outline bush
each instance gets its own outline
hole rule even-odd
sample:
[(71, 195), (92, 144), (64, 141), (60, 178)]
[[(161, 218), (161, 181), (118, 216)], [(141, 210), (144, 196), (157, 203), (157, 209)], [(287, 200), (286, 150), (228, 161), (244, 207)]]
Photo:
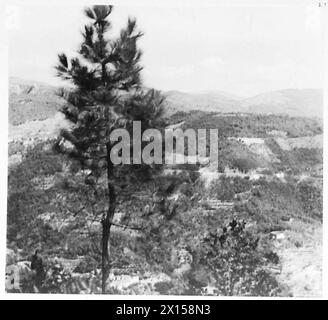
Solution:
[(231, 178), (231, 177), (222, 176), (217, 180), (212, 182), (209, 189), (208, 193), (210, 196), (223, 201), (232, 200), (236, 194), (248, 191), (252, 187), (252, 182), (248, 179), (239, 177), (235, 177)]
[(302, 207), (305, 213), (309, 216), (316, 218), (322, 219), (323, 205), (323, 197), (321, 189), (320, 189), (313, 185), (309, 182), (305, 181), (301, 181), (297, 186), (297, 197), (300, 201), (302, 205)]
[(234, 169), (238, 169), (240, 172), (245, 173), (250, 172), (248, 171), (255, 170), (258, 166), (258, 162), (251, 158), (246, 157), (242, 158), (236, 158), (232, 160), (232, 166)]
[(96, 269), (98, 264), (96, 260), (91, 257), (87, 256), (85, 256), (74, 270), (74, 272), (79, 273), (87, 273), (92, 271)]
[[(212, 284), (216, 289), (214, 294), (228, 296), (273, 296), (277, 295), (281, 292), (282, 288), (276, 279), (267, 271), (266, 267), (269, 262), (279, 263), (273, 253), (268, 257), (266, 253), (261, 251), (258, 247), (259, 238), (249, 233), (245, 229), (245, 222), (233, 219), (226, 228), (224, 228), (222, 233), (208, 233), (203, 239), (201, 252), (193, 253), (198, 256), (199, 263), (205, 267), (213, 275), (214, 283)], [(203, 292), (198, 288), (200, 294)]]

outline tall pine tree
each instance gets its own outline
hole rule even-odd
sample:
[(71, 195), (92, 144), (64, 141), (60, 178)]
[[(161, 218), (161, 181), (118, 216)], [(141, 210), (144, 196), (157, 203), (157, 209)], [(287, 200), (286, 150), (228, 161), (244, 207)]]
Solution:
[(67, 102), (62, 111), (72, 124), (71, 128), (62, 131), (55, 145), (56, 150), (67, 154), (72, 158), (78, 160), (83, 169), (90, 169), (90, 178), (107, 174), (108, 198), (108, 207), (101, 220), (102, 226), (102, 293), (106, 292), (106, 283), (110, 270), (109, 244), (111, 227), (116, 207), (116, 192), (114, 180), (116, 166), (111, 162), (110, 153), (115, 143), (111, 142), (109, 137), (113, 129), (124, 128), (131, 130), (133, 120), (139, 120), (142, 124), (142, 130), (152, 127), (159, 127), (163, 113), (163, 99), (159, 92), (152, 90), (143, 90), (140, 73), (142, 69), (140, 64), (141, 52), (136, 45), (142, 34), (137, 29), (136, 20), (128, 18), (126, 27), (122, 29), (119, 36), (113, 40), (107, 37), (111, 27), (109, 17), (113, 10), (112, 6), (98, 5), (85, 9), (85, 13), (91, 22), (83, 28), (83, 41), (79, 49), (79, 58), (68, 59), (65, 54), (58, 54), (59, 63), (56, 68), (59, 77), (65, 80), (69, 80), (74, 86), (73, 90), (61, 91)]

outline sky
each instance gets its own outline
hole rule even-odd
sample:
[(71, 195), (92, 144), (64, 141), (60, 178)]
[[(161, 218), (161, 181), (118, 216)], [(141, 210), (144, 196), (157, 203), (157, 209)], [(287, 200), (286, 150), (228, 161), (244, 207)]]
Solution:
[[(108, 35), (115, 37), (126, 23), (128, 16), (136, 17), (139, 29), (145, 33), (139, 44), (143, 52), (142, 63), (144, 67), (142, 75), (146, 86), (162, 90), (176, 90), (188, 92), (223, 91), (244, 97), (252, 96), (263, 92), (288, 88), (322, 88), (322, 39), (320, 13), (317, 7), (304, 5), (269, 5), (233, 6), (223, 5), (201, 6), (115, 6), (111, 18), (113, 28)], [(9, 75), (21, 78), (45, 82), (51, 84), (64, 84), (56, 78), (54, 68), (58, 53), (65, 52), (71, 57), (77, 55), (76, 51), (81, 40), (81, 30), (88, 21), (83, 14), (83, 6), (35, 6), (29, 5), (9, 8), (9, 12), (13, 17), (9, 30)]]

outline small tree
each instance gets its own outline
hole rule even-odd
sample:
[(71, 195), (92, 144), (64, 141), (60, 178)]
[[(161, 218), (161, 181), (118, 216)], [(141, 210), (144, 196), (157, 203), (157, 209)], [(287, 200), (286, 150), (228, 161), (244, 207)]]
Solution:
[(122, 29), (117, 39), (110, 39), (106, 37), (111, 25), (108, 18), (113, 10), (112, 6), (98, 5), (85, 9), (85, 14), (91, 20), (90, 24), (86, 25), (82, 33), (83, 41), (78, 52), (81, 57), (68, 60), (65, 54), (58, 54), (59, 63), (56, 67), (59, 77), (72, 82), (75, 89), (68, 91), (61, 91), (68, 104), (61, 110), (72, 123), (71, 129), (63, 130), (55, 145), (56, 150), (67, 154), (72, 158), (78, 160), (84, 169), (91, 170), (86, 182), (97, 188), (96, 182), (98, 177), (107, 174), (108, 201), (107, 211), (102, 214), (102, 292), (105, 293), (106, 281), (109, 275), (110, 267), (109, 247), (110, 232), (116, 206), (116, 193), (114, 181), (116, 167), (111, 160), (110, 155), (112, 148), (116, 143), (110, 141), (110, 135), (113, 130), (119, 128), (125, 128), (131, 130), (133, 120), (141, 120), (142, 130), (152, 127), (160, 127), (162, 123), (160, 120), (163, 113), (163, 99), (159, 92), (152, 90), (143, 90), (140, 73), (142, 69), (140, 65), (141, 52), (136, 45), (142, 34), (137, 29), (136, 20), (129, 18), (126, 27)]

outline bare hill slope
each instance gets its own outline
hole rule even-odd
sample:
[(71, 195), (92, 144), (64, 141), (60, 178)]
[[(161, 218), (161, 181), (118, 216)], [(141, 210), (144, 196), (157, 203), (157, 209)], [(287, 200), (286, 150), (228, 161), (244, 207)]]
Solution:
[(316, 117), (322, 117), (323, 99), (322, 90), (316, 89), (304, 89), (300, 90), (296, 89), (286, 89), (284, 90), (274, 91), (262, 94), (243, 100), (242, 105), (249, 113), (278, 113), (287, 114), (293, 116)]
[(9, 78), (9, 123), (12, 125), (17, 125), (22, 124), (28, 121), (43, 120), (54, 116), (61, 106), (65, 103), (64, 99), (60, 98), (56, 93), (57, 88), (46, 84), (14, 78)]

